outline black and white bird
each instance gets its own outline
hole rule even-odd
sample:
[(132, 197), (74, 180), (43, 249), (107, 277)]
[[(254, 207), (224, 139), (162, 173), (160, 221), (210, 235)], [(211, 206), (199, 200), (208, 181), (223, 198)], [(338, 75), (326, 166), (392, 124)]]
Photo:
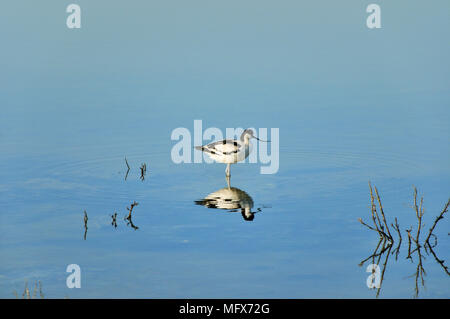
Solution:
[(228, 164), (225, 171), (226, 177), (230, 177), (230, 165), (242, 161), (248, 157), (252, 150), (252, 145), (249, 139), (254, 138), (260, 141), (267, 142), (271, 142), (261, 140), (255, 136), (253, 130), (249, 129), (245, 129), (241, 135), (239, 140), (232, 140), (228, 139), (211, 143), (203, 146), (196, 146), (195, 149), (205, 152), (209, 157), (217, 162)]

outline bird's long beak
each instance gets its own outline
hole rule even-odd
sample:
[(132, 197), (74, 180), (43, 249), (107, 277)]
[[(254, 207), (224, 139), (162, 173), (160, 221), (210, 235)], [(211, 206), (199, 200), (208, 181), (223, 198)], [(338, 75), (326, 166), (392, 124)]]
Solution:
[(270, 140), (262, 140), (258, 138), (257, 137), (252, 135), (252, 137), (258, 140), (259, 141), (266, 142), (270, 142)]

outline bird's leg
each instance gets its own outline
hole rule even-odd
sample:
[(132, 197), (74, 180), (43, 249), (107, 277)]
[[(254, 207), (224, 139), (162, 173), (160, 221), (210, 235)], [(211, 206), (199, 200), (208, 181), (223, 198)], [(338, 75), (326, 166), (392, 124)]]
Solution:
[(226, 176), (227, 186), (228, 184), (228, 189), (231, 189), (230, 184), (230, 176)]
[(230, 163), (228, 163), (225, 171), (226, 175), (226, 177), (230, 177)]

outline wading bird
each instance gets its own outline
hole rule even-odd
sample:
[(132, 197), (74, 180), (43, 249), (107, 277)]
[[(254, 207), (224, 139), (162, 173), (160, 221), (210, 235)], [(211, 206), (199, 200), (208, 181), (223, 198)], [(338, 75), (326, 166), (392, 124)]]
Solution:
[(215, 142), (202, 146), (196, 146), (195, 149), (200, 150), (208, 154), (209, 157), (217, 162), (227, 164), (225, 172), (228, 179), (230, 176), (230, 165), (241, 161), (248, 157), (252, 150), (252, 146), (250, 142), (250, 138), (254, 138), (259, 141), (270, 142), (261, 140), (254, 135), (253, 130), (249, 129), (245, 129), (241, 135), (239, 140), (224, 140)]

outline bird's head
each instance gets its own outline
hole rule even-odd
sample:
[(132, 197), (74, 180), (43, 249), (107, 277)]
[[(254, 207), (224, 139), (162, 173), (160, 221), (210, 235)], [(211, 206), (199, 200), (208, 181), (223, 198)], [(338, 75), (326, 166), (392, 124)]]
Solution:
[(269, 142), (271, 141), (268, 141), (262, 140), (257, 137), (254, 135), (254, 131), (251, 129), (245, 129), (241, 135), (240, 140), (242, 141), (251, 140), (249, 139), (254, 138), (258, 140), (258, 141)]

